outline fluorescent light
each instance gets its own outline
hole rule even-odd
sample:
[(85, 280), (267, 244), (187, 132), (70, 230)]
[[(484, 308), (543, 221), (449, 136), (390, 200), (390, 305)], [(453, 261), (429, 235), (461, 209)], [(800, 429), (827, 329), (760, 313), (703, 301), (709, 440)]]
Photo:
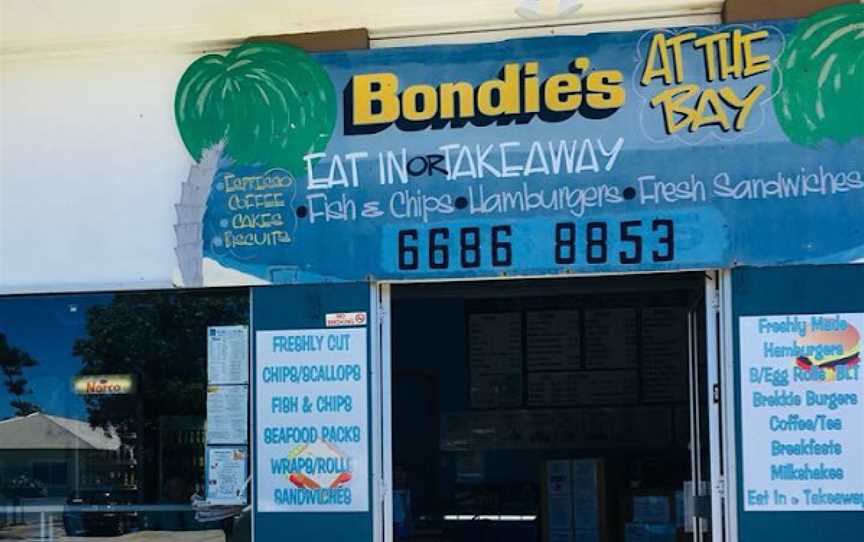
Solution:
[(521, 0), (515, 10), (518, 15), (527, 20), (536, 20), (545, 18), (566, 17), (571, 15), (580, 10), (584, 5), (582, 0), (558, 0), (556, 10), (551, 13), (544, 13), (548, 10), (541, 10), (540, 4), (540, 0)]
[(582, 8), (584, 4), (581, 0), (559, 0), (558, 14), (557, 12), (558, 17), (566, 17), (571, 15)]
[(528, 20), (536, 20), (541, 18), (539, 7), (539, 0), (522, 0), (519, 5), (515, 8), (515, 12), (520, 16)]
[(457, 514), (453, 515), (444, 515), (444, 521), (500, 521), (505, 522), (509, 521), (514, 522), (531, 522), (536, 520), (537, 516), (535, 515), (474, 515)]

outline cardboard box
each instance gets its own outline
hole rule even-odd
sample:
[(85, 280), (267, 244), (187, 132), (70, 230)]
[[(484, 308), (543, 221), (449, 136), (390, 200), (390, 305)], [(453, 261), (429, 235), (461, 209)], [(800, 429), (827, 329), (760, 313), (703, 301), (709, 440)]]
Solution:
[(601, 539), (599, 530), (583, 529), (577, 529), (574, 533), (574, 542), (600, 542)]
[(542, 515), (545, 519), (542, 526), (544, 541), (549, 542), (571, 539), (575, 542), (606, 542), (605, 474), (603, 461), (598, 459), (567, 460), (547, 461), (544, 465)]
[(632, 519), (634, 523), (669, 523), (672, 519), (672, 509), (669, 497), (668, 495), (634, 495), (632, 499), (633, 505), (633, 512)]
[(548, 537), (549, 542), (574, 542), (574, 534), (572, 530), (556, 531), (550, 531)]
[(625, 542), (677, 542), (677, 530), (674, 524), (670, 523), (627, 523), (625, 530)]

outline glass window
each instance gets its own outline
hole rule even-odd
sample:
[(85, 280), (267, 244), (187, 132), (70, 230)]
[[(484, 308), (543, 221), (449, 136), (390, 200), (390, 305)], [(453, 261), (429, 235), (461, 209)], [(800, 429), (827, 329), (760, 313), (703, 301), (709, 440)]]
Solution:
[(200, 521), (192, 500), (204, 495), (207, 376), (207, 326), (249, 324), (248, 289), (193, 290), (81, 295), (10, 297), (0, 299), (0, 511), (0, 540), (68, 540), (72, 537), (121, 536), (120, 540), (240, 541), (249, 539), (249, 517), (239, 508), (226, 518), (213, 521)]
[(67, 483), (67, 466), (65, 462), (33, 462), (33, 478), (48, 486), (59, 486), (64, 487)]

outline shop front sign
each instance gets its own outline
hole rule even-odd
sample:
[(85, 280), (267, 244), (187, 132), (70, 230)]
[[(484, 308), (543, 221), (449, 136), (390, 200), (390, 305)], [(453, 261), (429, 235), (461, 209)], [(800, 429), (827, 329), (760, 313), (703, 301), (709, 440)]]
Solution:
[(285, 283), (667, 270), (801, 263), (848, 263), (864, 258), (860, 212), (864, 205), (861, 29), (864, 7), (847, 5), (820, 12), (805, 20), (506, 41), (488, 44), (389, 49), (311, 55), (281, 44), (251, 43), (195, 60), (180, 79), (174, 100), (178, 133), (194, 161), (177, 206), (176, 253), (184, 285), (232, 282)]

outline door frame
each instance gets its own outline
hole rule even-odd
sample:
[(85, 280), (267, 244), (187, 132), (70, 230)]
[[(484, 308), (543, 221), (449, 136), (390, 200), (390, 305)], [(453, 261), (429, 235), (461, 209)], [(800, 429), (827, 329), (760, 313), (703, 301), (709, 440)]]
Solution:
[[(376, 542), (393, 542), (393, 525), (392, 434), (392, 346), (391, 323), (391, 283), (379, 283), (372, 286), (372, 295), (376, 297), (377, 317), (375, 321), (377, 341), (378, 362), (380, 369), (380, 379), (375, 381), (380, 389), (379, 396), (381, 400), (378, 406), (379, 417), (373, 418), (375, 427), (379, 429), (380, 439), (375, 440), (380, 443), (380, 449), (374, 452), (376, 456), (375, 463), (381, 467), (375, 474), (376, 486), (380, 488), (380, 498), (375, 501), (381, 504), (380, 513), (374, 513), (373, 530)], [(372, 353), (376, 352), (374, 341)]]
[[(710, 398), (708, 410), (710, 473), (711, 477), (710, 494), (712, 517), (712, 542), (737, 542), (737, 519), (735, 507), (735, 446), (734, 420), (735, 409), (732, 382), (731, 272), (727, 270), (704, 271), (705, 305), (706, 376), (707, 386), (703, 391)], [(373, 513), (373, 534), (376, 542), (393, 542), (392, 415), (392, 357), (391, 284), (401, 285), (443, 282), (488, 282), (488, 278), (464, 280), (380, 281), (371, 283), (372, 364), (373, 468), (373, 492), (375, 505), (380, 505), (379, 511)], [(603, 273), (571, 276), (565, 278), (627, 276), (641, 273)], [(551, 279), (564, 277), (513, 277), (499, 280), (511, 280), (528, 278)]]
[[(726, 388), (723, 384), (723, 350), (721, 336), (723, 310), (721, 280), (721, 272), (711, 271), (705, 273), (705, 292), (704, 296), (706, 355), (706, 389), (702, 390), (707, 396), (708, 413), (709, 469), (710, 477), (709, 494), (711, 506), (711, 521), (710, 530), (712, 541), (731, 541), (730, 532), (727, 527), (728, 507), (726, 478), (725, 473), (729, 472), (724, 466), (723, 459), (729, 455), (728, 448), (724, 448), (724, 443), (728, 442), (723, 434), (721, 426), (726, 418), (721, 409), (728, 404), (723, 394)], [(696, 534), (696, 540), (702, 539)]]
[(735, 399), (734, 347), (732, 297), (732, 269), (720, 270), (719, 291), (719, 303), (720, 371), (719, 375), (722, 417), (720, 432), (723, 440), (722, 451), (723, 484), (719, 488), (723, 493), (724, 529), (727, 541), (738, 542), (738, 521), (737, 498), (738, 487), (736, 450), (738, 445), (735, 424), (738, 406)]
[[(382, 412), (382, 408), (389, 407), (391, 400), (383, 396), (384, 369), (383, 360), (389, 360), (389, 336), (387, 342), (382, 342), (381, 326), (386, 322), (389, 327), (389, 312), (382, 312), (385, 308), (389, 308), (389, 301), (383, 305), (381, 298), (381, 288), (372, 282), (369, 289), (370, 297), (369, 334), (371, 356), (370, 363), (370, 375), (371, 391), (370, 395), (372, 472), (372, 502), (370, 506), (372, 517), (372, 531), (374, 539), (379, 539), (381, 533), (386, 532), (382, 506), (387, 503), (387, 493), (382, 474), (388, 472), (382, 462), (385, 454), (384, 450), (389, 449), (389, 442), (384, 443), (384, 420), (389, 419), (389, 413)], [(384, 355), (385, 344), (388, 354)]]

